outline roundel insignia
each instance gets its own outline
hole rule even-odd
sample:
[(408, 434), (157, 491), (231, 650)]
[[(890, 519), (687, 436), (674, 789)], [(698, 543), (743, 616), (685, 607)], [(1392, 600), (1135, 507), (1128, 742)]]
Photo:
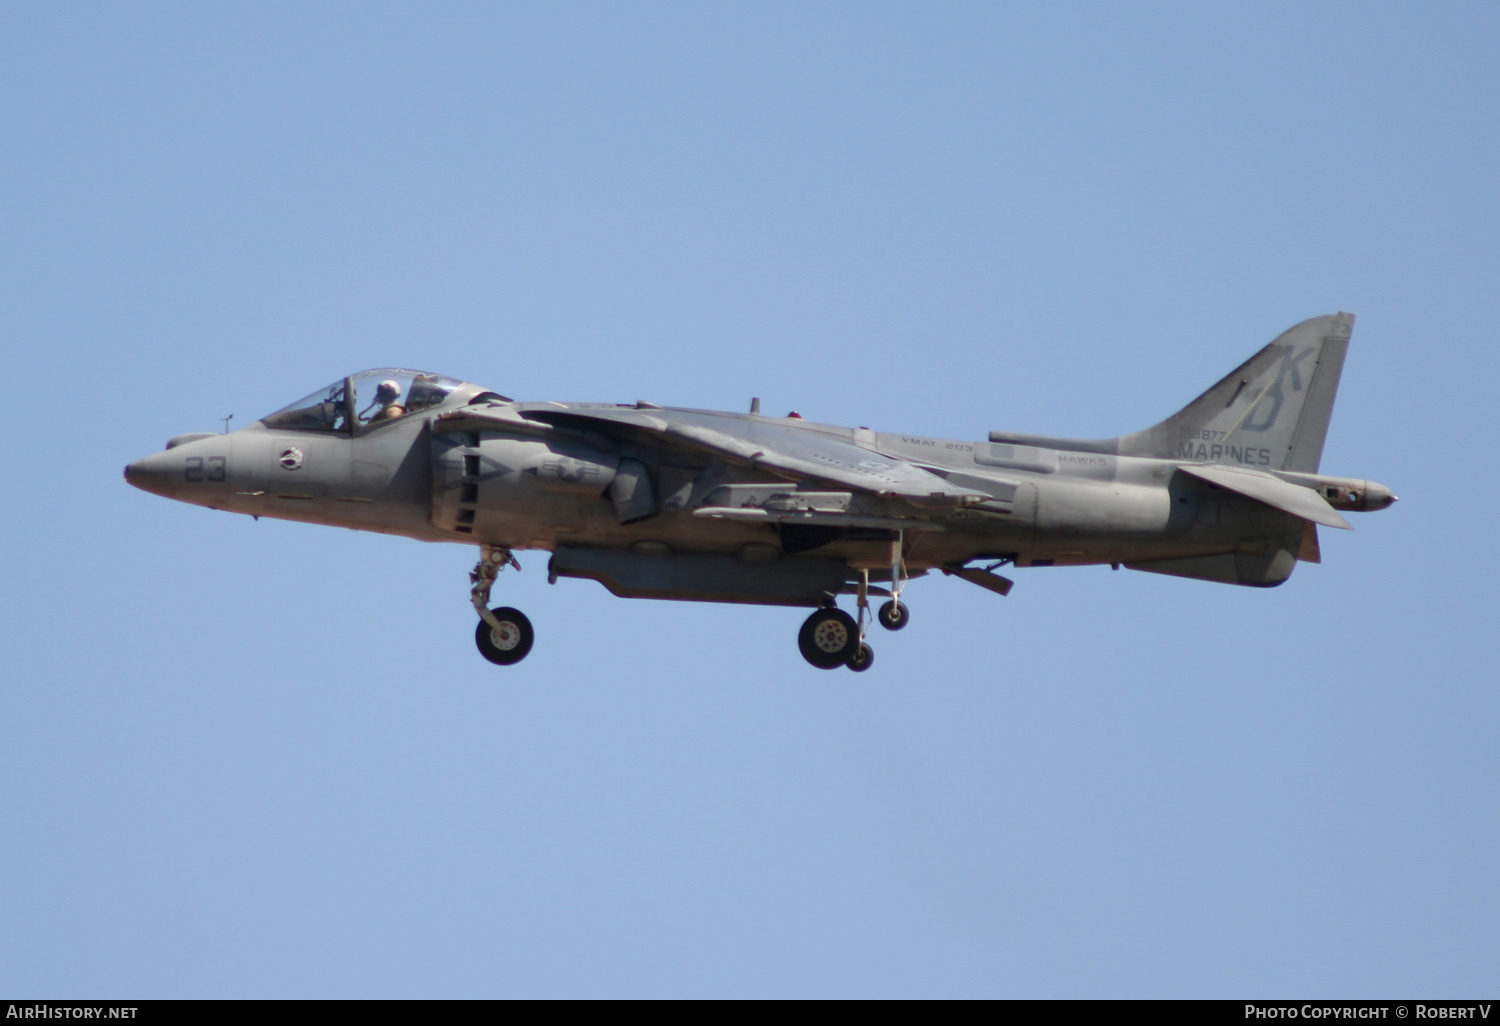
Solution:
[(290, 447), (279, 453), (278, 462), (282, 468), (289, 471), (295, 471), (301, 467), (303, 459), (303, 452), (298, 447)]

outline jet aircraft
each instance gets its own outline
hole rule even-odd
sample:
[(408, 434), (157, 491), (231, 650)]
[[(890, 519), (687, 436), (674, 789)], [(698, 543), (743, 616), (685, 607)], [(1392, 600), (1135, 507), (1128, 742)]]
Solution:
[[(215, 509), (479, 546), (479, 561), (469, 576), (479, 652), (493, 664), (515, 664), (533, 648), (534, 628), (520, 610), (488, 604), (498, 574), (523, 550), (549, 550), (548, 577), (595, 579), (617, 596), (811, 607), (797, 639), (801, 653), (815, 668), (867, 670), (874, 659), (868, 636), (873, 621), (897, 631), (910, 621), (902, 596), (909, 580), (937, 571), (1005, 596), (1013, 586), (998, 568), (1101, 564), (1222, 583), (1268, 588), (1285, 582), (1299, 561), (1320, 562), (1317, 527), (1350, 528), (1341, 512), (1383, 510), (1397, 499), (1373, 480), (1322, 475), (1318, 469), (1354, 319), (1341, 313), (1307, 320), (1281, 335), (1173, 416), (1147, 429), (1112, 439), (1080, 440), (993, 431), (977, 442), (823, 425), (797, 417), (723, 412), (632, 404), (525, 402), (438, 374), (385, 367), (348, 376), (238, 431), (181, 435), (124, 470), (128, 483), (156, 494)], [(855, 616), (837, 607), (841, 596), (853, 596)], [(871, 596), (887, 600), (872, 616)]]

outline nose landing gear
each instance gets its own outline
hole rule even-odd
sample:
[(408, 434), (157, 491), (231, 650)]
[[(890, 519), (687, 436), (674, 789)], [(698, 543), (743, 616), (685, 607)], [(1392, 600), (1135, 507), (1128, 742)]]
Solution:
[[(476, 628), (476, 644), (482, 656), (492, 663), (500, 665), (511, 665), (518, 662), (528, 654), (534, 642), (534, 631), (527, 616), (512, 607), (497, 607), (488, 611), (489, 618), (480, 621)], [(493, 626), (487, 619), (498, 621), (499, 627)]]
[(508, 607), (489, 608), (490, 592), (499, 571), (509, 564), (520, 571), (520, 566), (508, 548), (486, 544), (481, 547), (481, 559), (470, 574), (472, 603), (480, 618), (475, 637), (480, 654), (487, 660), (497, 665), (511, 665), (519, 662), (530, 652), (534, 642), (534, 631), (528, 618), (518, 610)]

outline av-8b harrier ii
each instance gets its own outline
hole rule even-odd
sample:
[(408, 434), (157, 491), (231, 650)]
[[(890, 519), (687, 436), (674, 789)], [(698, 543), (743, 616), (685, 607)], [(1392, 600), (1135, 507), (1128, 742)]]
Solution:
[[(984, 441), (958, 441), (812, 423), (797, 417), (721, 412), (632, 404), (525, 402), (437, 374), (388, 368), (355, 373), (234, 433), (183, 434), (124, 471), (131, 485), (215, 509), (479, 546), (480, 559), (470, 576), (478, 649), (492, 664), (518, 663), (533, 647), (534, 629), (520, 610), (488, 606), (497, 575), (522, 550), (550, 550), (549, 578), (593, 578), (617, 596), (811, 607), (798, 638), (801, 653), (814, 667), (866, 670), (874, 658), (867, 636), (873, 621), (895, 631), (909, 622), (902, 591), (910, 580), (936, 570), (1005, 596), (1013, 584), (997, 568), (1103, 564), (1221, 583), (1268, 587), (1285, 582), (1298, 561), (1320, 561), (1316, 525), (1349, 528), (1340, 511), (1384, 510), (1396, 497), (1378, 482), (1317, 473), (1354, 318), (1344, 313), (1304, 321), (1280, 336), (1179, 412), (1154, 427), (1113, 439), (1088, 441), (991, 431)], [(841, 596), (853, 596), (855, 616), (836, 605)], [(872, 616), (871, 595), (887, 599)]]

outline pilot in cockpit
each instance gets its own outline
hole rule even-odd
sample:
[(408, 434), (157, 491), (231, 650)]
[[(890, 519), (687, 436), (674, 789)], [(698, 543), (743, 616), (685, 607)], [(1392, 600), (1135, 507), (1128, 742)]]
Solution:
[(377, 387), (375, 401), (365, 412), (369, 414), (371, 410), (375, 410), (374, 415), (362, 417), (366, 423), (376, 423), (401, 417), (407, 412), (400, 402), (402, 387), (396, 380), (387, 379), (380, 382)]

